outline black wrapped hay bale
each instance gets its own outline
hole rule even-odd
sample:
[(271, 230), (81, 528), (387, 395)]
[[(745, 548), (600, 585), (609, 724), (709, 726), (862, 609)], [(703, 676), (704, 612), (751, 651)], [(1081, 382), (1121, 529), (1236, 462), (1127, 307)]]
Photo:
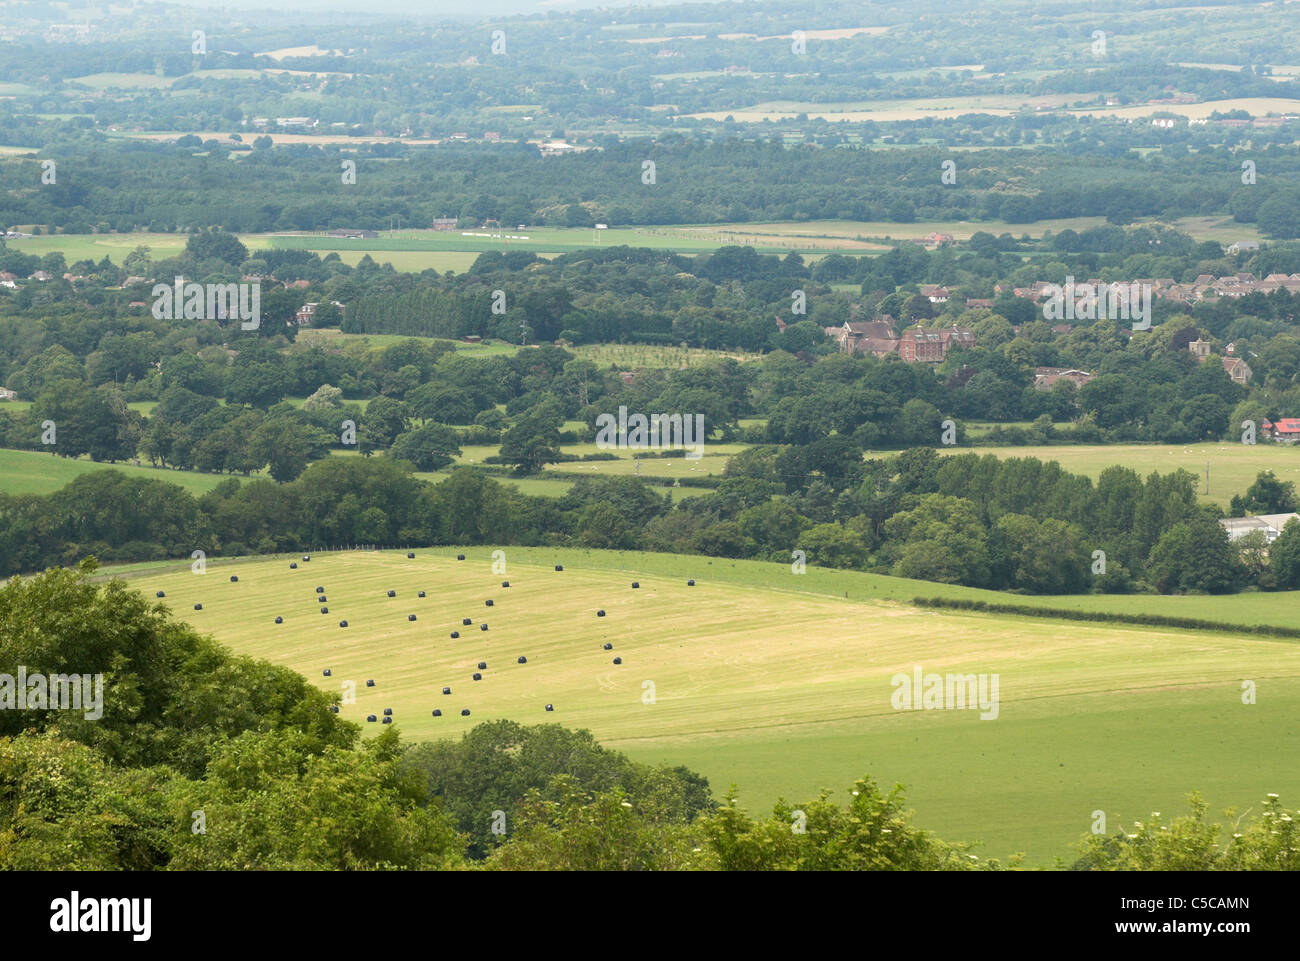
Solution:
[(605, 617), (606, 613), (603, 609), (599, 609), (596, 613), (598, 617)]
[(465, 559), (465, 555), (463, 554), (458, 554), (457, 556), (457, 560), (460, 561), (464, 561)]
[(164, 598), (165, 596), (165, 592), (160, 590), (156, 592), (156, 597), (159, 598)]
[(466, 708), (461, 710), (461, 716), (470, 716), (470, 709)]
[(631, 588), (634, 589), (639, 589), (639, 582), (635, 581), (634, 580), (631, 584)]
[(564, 566), (556, 564), (554, 569), (558, 572), (563, 571), (563, 567)]
[(492, 599), (486, 599), (485, 602), (485, 606), (490, 607), (494, 606), (494, 603)]
[(471, 678), (475, 681), (480, 681), (482, 678), (482, 674), (478, 672), (474, 672)]
[(383, 714), (387, 716), (392, 716), (392, 709), (390, 708), (383, 709)]
[(524, 655), (517, 658), (517, 664), (523, 664), (527, 663), (527, 659)]
[(326, 591), (323, 586), (318, 586), (314, 589), (316, 594), (322, 594)]
[(392, 724), (392, 717), (388, 716), (382, 717), (382, 723), (387, 724)]
[(554, 709), (552, 704), (549, 703), (545, 705), (545, 710), (548, 712), (552, 712)]
[(417, 616), (414, 614), (409, 614), (408, 616), (408, 620), (409, 622), (413, 622), (417, 620)]
[(484, 670), (488, 667), (485, 661), (480, 661), (477, 666), (480, 670)]
[(342, 620), (338, 623), (340, 628), (347, 628), (348, 624), (347, 620)]
[(606, 642), (603, 646), (604, 651), (605, 650), (612, 650), (612, 643)]
[(421, 598), (425, 598), (426, 596), (426, 592), (424, 591), (419, 591), (418, 593), (418, 597)]
[(324, 615), (329, 613), (327, 607), (322, 606), (320, 609), (320, 614)]
[(202, 604), (200, 603), (196, 603), (193, 608), (196, 612), (202, 610)]
[(484, 623), (483, 622), (480, 626), (481, 631), (486, 631), (489, 629), (488, 624)]
[(367, 722), (377, 722), (377, 715), (371, 714), (366, 717)]
[(366, 687), (374, 687), (376, 682), (372, 679), (368, 679), (366, 682)]
[(621, 657), (615, 657), (613, 660), (613, 664), (617, 665), (621, 665), (622, 661)]
[(444, 686), (441, 692), (445, 695), (450, 695), (452, 692), (450, 686)]
[(687, 584), (687, 586), (695, 586), (695, 582), (694, 579), (688, 579)]
[(463, 618), (462, 623), (463, 626), (470, 626), (473, 622), (471, 618)]
[(232, 583), (234, 582), (238, 582), (239, 579), (237, 575), (231, 575), (229, 579)]
[(297, 562), (291, 562), (290, 567), (290, 569), (297, 569), (298, 565), (297, 566)]
[(431, 712), (433, 717), (441, 717), (442, 713), (440, 709), (435, 709)]
[(412, 560), (415, 556), (414, 552), (408, 552), (407, 554), (407, 558)]
[(509, 581), (503, 581), (501, 585), (503, 589), (504, 588), (508, 588), (511, 586), (510, 585)]
[(396, 594), (395, 590), (387, 590), (387, 597), (394, 598)]
[(458, 631), (454, 631), (450, 633), (450, 639), (458, 639), (460, 635)]
[(301, 559), (305, 562), (309, 562), (311, 558), (310, 559), (310, 555), (303, 555)]
[(332, 676), (332, 670), (328, 668), (323, 670), (323, 676), (327, 677)]
[(316, 596), (316, 600), (321, 603), (326, 603), (328, 599), (324, 594)]
[(274, 623), (278, 624), (282, 624), (283, 620), (282, 616), (276, 616), (274, 622)]

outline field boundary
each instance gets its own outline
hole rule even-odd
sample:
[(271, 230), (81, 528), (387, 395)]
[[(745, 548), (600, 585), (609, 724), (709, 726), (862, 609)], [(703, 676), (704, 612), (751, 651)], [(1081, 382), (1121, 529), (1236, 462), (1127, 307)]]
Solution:
[(978, 600), (931, 597), (914, 597), (912, 603), (916, 607), (975, 611), (989, 613), (1096, 622), (1122, 623), (1136, 626), (1165, 627), (1226, 633), (1240, 633), (1300, 640), (1300, 629), (1274, 625), (1246, 625), (1200, 619), (1148, 614), (1129, 614), (989, 602)]

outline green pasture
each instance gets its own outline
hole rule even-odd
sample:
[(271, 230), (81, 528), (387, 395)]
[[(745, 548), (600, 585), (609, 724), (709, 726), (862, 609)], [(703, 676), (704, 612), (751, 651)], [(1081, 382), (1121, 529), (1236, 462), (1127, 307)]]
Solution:
[[(1199, 477), (1198, 491), (1205, 500), (1227, 507), (1233, 495), (1244, 493), (1262, 470), (1272, 470), (1281, 480), (1294, 482), (1300, 490), (1300, 446), (1275, 444), (1247, 445), (1225, 441), (1184, 445), (1104, 445), (941, 448), (942, 454), (963, 453), (992, 454), (1000, 458), (1034, 457), (1044, 461), (1057, 461), (1067, 471), (1096, 479), (1105, 468), (1115, 465), (1131, 468), (1144, 478), (1154, 472), (1167, 474), (1182, 468)], [(1209, 469), (1209, 489), (1206, 493), (1206, 465)]]
[[(1231, 805), (1243, 811), (1271, 791), (1293, 799), (1300, 790), (1300, 770), (1286, 760), (1300, 752), (1300, 643), (1235, 635), (921, 610), (889, 598), (935, 588), (872, 575), (817, 571), (795, 576), (786, 565), (677, 556), (505, 547), (505, 569), (494, 569), (491, 547), (405, 551), (320, 553), (291, 571), (288, 557), (208, 562), (206, 575), (195, 575), (186, 561), (135, 571), (132, 584), (148, 594), (164, 589), (163, 605), (235, 650), (292, 667), (329, 693), (355, 681), (355, 700), (340, 711), (374, 734), (365, 717), (392, 707), (395, 725), (408, 740), (459, 736), (479, 721), (501, 718), (590, 729), (602, 742), (644, 760), (686, 764), (708, 776), (717, 794), (734, 783), (743, 806), (762, 811), (779, 796), (804, 800), (824, 787), (841, 796), (855, 778), (867, 773), (887, 786), (901, 781), (920, 824), (948, 838), (983, 841), (986, 856), (1024, 852), (1029, 864), (1048, 865), (1090, 828), (1094, 810), (1104, 810), (1113, 825), (1182, 809), (1185, 794), (1200, 789), (1216, 812)], [(892, 678), (920, 666), (927, 672), (999, 675), (998, 716), (982, 721), (979, 710), (894, 710)], [(1241, 703), (1242, 680), (1257, 683), (1257, 704)], [(316, 585), (325, 587), (329, 614), (321, 614)], [(1245, 599), (1269, 607), (1278, 599), (1256, 594)], [(470, 679), (480, 659), (487, 663), (481, 682)]]
[(88, 472), (109, 469), (114, 469), (130, 476), (159, 480), (179, 485), (196, 496), (212, 489), (230, 475), (215, 474), (150, 467), (144, 462), (138, 467), (130, 463), (97, 463), (85, 458), (66, 458), (43, 452), (0, 449), (0, 491), (12, 495), (35, 494), (48, 494), (63, 487), (77, 477)]

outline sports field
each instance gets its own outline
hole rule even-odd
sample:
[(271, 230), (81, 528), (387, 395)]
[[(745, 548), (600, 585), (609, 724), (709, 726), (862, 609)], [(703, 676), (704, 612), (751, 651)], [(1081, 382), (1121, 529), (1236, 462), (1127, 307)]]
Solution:
[[(357, 701), (342, 706), (342, 716), (363, 722), (389, 707), (403, 736), (416, 739), (459, 735), (481, 720), (505, 718), (591, 729), (602, 742), (641, 759), (684, 763), (709, 777), (717, 794), (734, 782), (745, 807), (762, 810), (780, 795), (801, 799), (868, 773), (885, 784), (904, 782), (920, 823), (949, 838), (983, 840), (988, 856), (1023, 851), (1034, 865), (1065, 857), (1099, 808), (1117, 823), (1180, 809), (1186, 792), (1200, 789), (1216, 812), (1230, 804), (1244, 810), (1270, 790), (1292, 798), (1300, 791), (1300, 769), (1285, 760), (1300, 752), (1300, 642), (1220, 634), (920, 610), (888, 597), (948, 591), (897, 579), (813, 569), (799, 577), (785, 565), (680, 556), (508, 548), (497, 571), (489, 547), (379, 552), (317, 553), (291, 571), (289, 557), (210, 563), (200, 576), (185, 561), (131, 575), (133, 587), (167, 593), (162, 604), (238, 651), (293, 667), (330, 692), (353, 680)], [(979, 710), (894, 710), (892, 677), (920, 666), (927, 672), (999, 675), (997, 718), (981, 719)], [(1294, 603), (1295, 597), (1252, 595), (1261, 608)], [(1242, 680), (1257, 684), (1257, 704), (1242, 704)]]

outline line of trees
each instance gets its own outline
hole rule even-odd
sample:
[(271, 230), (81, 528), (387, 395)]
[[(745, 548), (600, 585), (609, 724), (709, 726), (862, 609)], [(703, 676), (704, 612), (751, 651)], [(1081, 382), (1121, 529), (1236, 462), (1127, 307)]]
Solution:
[[(1141, 479), (1130, 468), (1110, 467), (1094, 482), (1032, 458), (1003, 460), (972, 454), (942, 457), (929, 447), (867, 462), (828, 453), (815, 478), (784, 494), (776, 450), (757, 448), (733, 458), (715, 492), (675, 501), (636, 478), (579, 478), (562, 498), (525, 495), (473, 468), (460, 468), (434, 484), (413, 477), (410, 464), (390, 458), (326, 458), (289, 483), (229, 478), (198, 498), (172, 484), (107, 470), (83, 475), (49, 496), (0, 494), (0, 570), (17, 573), (76, 562), (87, 554), (118, 562), (187, 556), (198, 548), (213, 556), (294, 552), (335, 544), (553, 544), (605, 549), (634, 549), (787, 562), (800, 549), (811, 564), (1036, 594), (1135, 591), (1226, 593), (1248, 587), (1300, 589), (1300, 524), (1289, 525), (1272, 545), (1253, 535), (1230, 542), (1214, 508), (1197, 505), (1194, 476), (1183, 471)], [(1244, 495), (1252, 506), (1273, 514), (1296, 509), (1294, 486), (1266, 474)]]

